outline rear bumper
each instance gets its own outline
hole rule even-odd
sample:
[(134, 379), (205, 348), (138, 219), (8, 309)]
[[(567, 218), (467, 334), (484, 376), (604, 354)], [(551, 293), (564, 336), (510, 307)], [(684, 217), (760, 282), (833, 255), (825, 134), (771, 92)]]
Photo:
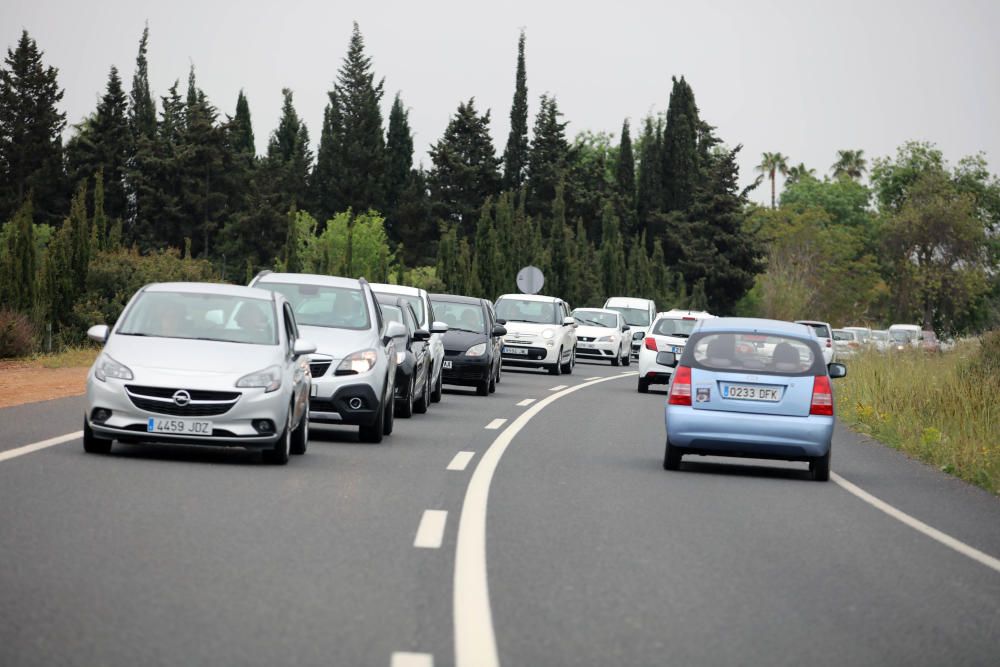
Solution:
[(824, 456), (830, 450), (834, 426), (834, 417), (812, 415), (805, 417), (748, 414), (709, 410), (699, 410), (684, 406), (673, 406), (668, 404), (665, 408), (665, 422), (668, 442), (686, 453), (802, 461)]

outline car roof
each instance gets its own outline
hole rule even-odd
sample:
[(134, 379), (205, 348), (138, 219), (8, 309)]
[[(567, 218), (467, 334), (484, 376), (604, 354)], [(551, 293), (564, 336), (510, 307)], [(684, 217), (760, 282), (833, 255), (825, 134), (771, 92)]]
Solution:
[(715, 318), (715, 316), (705, 311), (699, 311), (676, 309), (657, 313), (655, 319), (684, 317), (699, 319), (704, 319)]
[(811, 320), (795, 320), (795, 323), (807, 325), (823, 325), (827, 327), (832, 329), (831, 325), (828, 322)]
[(812, 331), (802, 324), (761, 318), (721, 317), (701, 320), (697, 326), (696, 332), (703, 333), (740, 332), (746, 331), (755, 333), (798, 337), (814, 339), (815, 337)]
[(557, 297), (553, 297), (544, 295), (530, 294), (504, 294), (497, 298), (497, 302), (505, 298), (519, 299), (527, 301), (549, 302), (564, 301)]
[(373, 291), (411, 296), (422, 296), (426, 291), (422, 289), (409, 286), (383, 283), (371, 283), (370, 285)]
[(922, 331), (922, 327), (920, 325), (910, 324), (894, 324), (889, 327), (889, 331), (897, 330), (910, 331)]
[(408, 303), (400, 296), (402, 295), (381, 293), (376, 292), (375, 295), (376, 301), (381, 304), (387, 305), (398, 306), (402, 303)]
[(360, 289), (362, 283), (357, 279), (326, 275), (303, 273), (268, 273), (259, 277), (256, 284), (269, 283), (302, 284), (346, 288)]
[(150, 292), (176, 292), (198, 294), (213, 294), (217, 295), (259, 299), (271, 301), (276, 298), (274, 293), (268, 290), (237, 285), (221, 283), (193, 282), (168, 282), (166, 283), (153, 283), (145, 286), (144, 290)]
[(458, 295), (436, 293), (430, 295), (431, 301), (436, 301), (458, 303), (473, 305), (482, 305), (483, 299), (477, 297), (473, 297)]
[(594, 311), (598, 312), (617, 316), (621, 318), (621, 314), (617, 311), (605, 308), (591, 307), (579, 307), (572, 310), (572, 312), (583, 311), (583, 310), (590, 311)]
[(605, 308), (609, 307), (609, 304), (612, 304), (624, 307), (642, 309), (647, 308), (653, 301), (648, 299), (631, 297), (611, 297), (606, 300)]

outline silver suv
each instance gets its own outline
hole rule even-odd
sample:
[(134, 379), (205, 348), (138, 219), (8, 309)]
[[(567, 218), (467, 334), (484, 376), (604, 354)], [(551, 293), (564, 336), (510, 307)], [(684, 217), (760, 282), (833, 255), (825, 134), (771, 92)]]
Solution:
[(266, 462), (286, 464), (290, 454), (303, 454), (307, 448), (310, 382), (307, 359), (316, 347), (300, 338), (291, 306), (283, 297), (266, 291), (237, 286), (200, 283), (165, 283), (146, 285), (133, 296), (113, 330), (105, 325), (92, 326), (87, 335), (105, 346), (88, 373), (83, 445), (88, 453), (109, 453), (115, 438), (121, 442), (236, 446), (262, 450)]
[(310, 404), (312, 421), (316, 423), (359, 426), (360, 440), (378, 443), (393, 430), (396, 359), (394, 338), (407, 336), (402, 323), (385, 321), (368, 281), (323, 275), (261, 272), (250, 285), (280, 293), (291, 303), (301, 330), (318, 347), (309, 361), (313, 379)]

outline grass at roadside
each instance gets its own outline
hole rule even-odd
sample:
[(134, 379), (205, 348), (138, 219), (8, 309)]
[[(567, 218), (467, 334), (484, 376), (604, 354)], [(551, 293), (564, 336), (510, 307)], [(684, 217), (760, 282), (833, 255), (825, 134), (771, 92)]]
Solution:
[(867, 353), (847, 361), (849, 374), (837, 384), (838, 415), (854, 428), (906, 453), (996, 494), (1000, 494), (1000, 374), (997, 369), (1000, 352), (1000, 331), (986, 336), (983, 344), (969, 343), (949, 353), (937, 355), (920, 353), (886, 354)]
[(29, 367), (56, 368), (90, 367), (101, 350), (96, 346), (81, 346), (67, 349), (59, 353), (37, 354), (15, 360), (18, 365), (24, 365)]

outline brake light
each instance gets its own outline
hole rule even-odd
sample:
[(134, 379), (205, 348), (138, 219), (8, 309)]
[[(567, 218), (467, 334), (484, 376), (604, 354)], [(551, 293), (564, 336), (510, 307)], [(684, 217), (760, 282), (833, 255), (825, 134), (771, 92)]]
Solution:
[(683, 315), (682, 320), (694, 321), (698, 318), (688, 316), (684, 316)]
[(833, 416), (833, 400), (831, 387), (828, 375), (818, 375), (814, 378), (814, 382), (810, 410), (810, 415), (816, 415)]
[(670, 387), (670, 393), (668, 399), (669, 405), (691, 406), (691, 368), (684, 366), (678, 366), (673, 373), (673, 378)]
[(655, 337), (646, 337), (644, 341), (644, 345), (646, 349), (656, 352), (658, 350)]

